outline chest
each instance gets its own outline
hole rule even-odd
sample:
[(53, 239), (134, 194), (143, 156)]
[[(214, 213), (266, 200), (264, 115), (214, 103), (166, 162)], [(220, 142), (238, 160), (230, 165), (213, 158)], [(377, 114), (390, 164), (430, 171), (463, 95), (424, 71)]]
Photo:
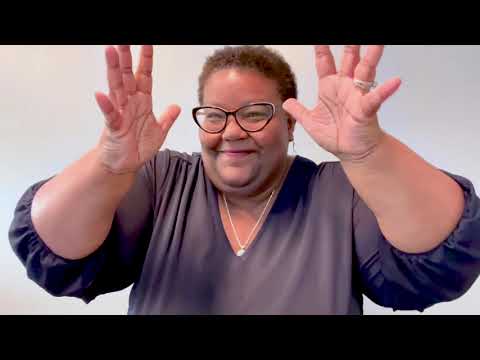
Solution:
[[(235, 235), (229, 227), (228, 216), (222, 212), (217, 200), (206, 202), (192, 196), (190, 206), (184, 216), (168, 215), (162, 223), (155, 226), (142, 274), (132, 294), (135, 313), (186, 314), (303, 314), (345, 313), (352, 303), (352, 260), (351, 233), (338, 229), (348, 229), (347, 220), (327, 211), (316, 212), (309, 208), (293, 206), (289, 209), (273, 206), (254, 234), (254, 238), (243, 257), (235, 256), (236, 242)], [(248, 233), (256, 220), (252, 217), (237, 221), (241, 236)]]
[(225, 237), (229, 244), (232, 251), (235, 255), (240, 257), (245, 255), (255, 241), (267, 218), (271, 207), (271, 201), (273, 198), (273, 193), (264, 206), (262, 206), (263, 209), (258, 208), (244, 209), (233, 209), (228, 204), (226, 197), (218, 196), (218, 207), (220, 220)]

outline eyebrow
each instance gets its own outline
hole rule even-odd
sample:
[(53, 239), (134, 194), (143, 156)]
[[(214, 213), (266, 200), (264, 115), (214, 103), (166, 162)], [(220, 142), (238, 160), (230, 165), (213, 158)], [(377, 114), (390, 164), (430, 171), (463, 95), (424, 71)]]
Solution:
[[(250, 101), (242, 103), (237, 109), (248, 105), (259, 103), (266, 103), (264, 102), (271, 103), (275, 103), (273, 101), (265, 100), (257, 100), (253, 101)], [(201, 106), (209, 106), (216, 107), (220, 108), (224, 110), (231, 111), (236, 110), (234, 109), (228, 109), (220, 103), (213, 102), (211, 103), (205, 103)]]

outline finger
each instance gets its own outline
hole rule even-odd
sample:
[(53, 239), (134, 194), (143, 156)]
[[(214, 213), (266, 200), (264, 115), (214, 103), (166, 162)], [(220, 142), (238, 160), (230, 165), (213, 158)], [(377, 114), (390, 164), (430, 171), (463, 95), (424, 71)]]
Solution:
[(336, 70), (335, 63), (333, 56), (328, 45), (317, 45), (313, 48), (315, 49), (315, 59), (317, 73), (319, 80), (327, 76), (336, 74)]
[(109, 98), (113, 105), (117, 110), (118, 106), (118, 105), (115, 93), (114, 91), (110, 89), (109, 92)]
[(132, 57), (130, 49), (130, 46), (126, 45), (118, 46), (119, 54), (119, 61), (123, 84), (125, 90), (128, 95), (134, 95), (136, 91), (136, 81), (132, 71)]
[(375, 80), (376, 73), (376, 69), (381, 58), (384, 50), (384, 46), (378, 45), (367, 46), (367, 50), (365, 55), (360, 61), (355, 70), (354, 74), (355, 78), (364, 81), (371, 82)]
[(310, 111), (297, 100), (292, 98), (285, 101), (282, 106), (284, 110), (290, 114), (294, 119), (298, 121), (303, 125), (303, 122), (307, 120), (310, 116)]
[(352, 78), (354, 74), (355, 69), (358, 64), (360, 60), (360, 45), (345, 45), (340, 73), (343, 77), (344, 76)]
[(121, 107), (125, 104), (127, 99), (123, 85), (122, 75), (120, 70), (119, 61), (119, 57), (117, 51), (113, 46), (109, 46), (106, 50), (107, 73), (108, 81), (108, 85), (110, 90), (110, 94), (115, 98), (116, 105)]
[(108, 96), (99, 92), (95, 92), (95, 96), (97, 103), (105, 118), (105, 123), (108, 128), (113, 131), (118, 130), (121, 125), (120, 116), (118, 112), (115, 108)]
[(363, 113), (366, 117), (370, 117), (374, 115), (378, 111), (382, 104), (398, 90), (401, 84), (401, 78), (394, 78), (381, 85), (380, 87), (362, 97), (360, 101), (360, 105)]
[(115, 90), (110, 82), (109, 75), (109, 62), (113, 62), (115, 60), (108, 60), (113, 57), (114, 57), (114, 55), (109, 53), (111, 52), (110, 47), (105, 48), (105, 53), (107, 68), (107, 75), (109, 91), (109, 98), (116, 109), (117, 108), (118, 108), (117, 100)]
[(177, 105), (171, 105), (158, 117), (157, 122), (162, 130), (166, 135), (170, 129), (173, 124), (178, 117), (181, 111), (181, 108)]
[(139, 91), (149, 94), (151, 94), (152, 90), (152, 79), (153, 57), (153, 46), (149, 45), (145, 45), (141, 47), (140, 59), (139, 64), (135, 75), (137, 82), (137, 86)]

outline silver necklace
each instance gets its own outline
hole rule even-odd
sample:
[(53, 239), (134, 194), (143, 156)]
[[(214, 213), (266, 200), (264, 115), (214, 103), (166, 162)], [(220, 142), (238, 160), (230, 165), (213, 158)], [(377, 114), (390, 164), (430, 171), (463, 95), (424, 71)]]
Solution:
[(237, 256), (240, 257), (245, 254), (246, 250), (246, 248), (249, 244), (250, 243), (250, 239), (255, 230), (259, 224), (269, 204), (272, 199), (275, 192), (275, 188), (271, 194), (260, 216), (255, 225), (252, 229), (244, 245), (241, 243), (236, 229), (233, 223), (226, 198), (224, 193), (222, 193), (223, 198), (227, 212), (228, 217), (236, 239), (236, 241), (239, 247), (239, 249), (236, 253)]

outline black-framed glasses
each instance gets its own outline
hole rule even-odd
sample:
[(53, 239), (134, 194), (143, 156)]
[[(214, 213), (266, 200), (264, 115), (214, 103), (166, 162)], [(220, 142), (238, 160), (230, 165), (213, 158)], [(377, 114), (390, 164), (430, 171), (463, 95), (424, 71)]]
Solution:
[(223, 132), (227, 125), (228, 116), (232, 115), (240, 128), (249, 133), (262, 131), (266, 127), (273, 117), (276, 111), (274, 103), (262, 102), (246, 105), (232, 112), (230, 112), (218, 107), (207, 106), (193, 108), (192, 113), (193, 117), (197, 125), (204, 131), (208, 133), (215, 134)]

